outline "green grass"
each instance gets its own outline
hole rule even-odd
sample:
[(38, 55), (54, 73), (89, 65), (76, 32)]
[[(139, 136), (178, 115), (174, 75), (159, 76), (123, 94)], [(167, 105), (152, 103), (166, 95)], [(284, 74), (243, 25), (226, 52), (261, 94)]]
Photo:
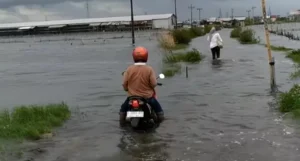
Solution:
[(166, 54), (164, 58), (163, 57), (163, 62), (166, 63), (174, 63), (181, 62), (196, 63), (200, 62), (202, 59), (203, 58), (201, 53), (197, 50), (195, 49), (190, 50), (192, 51), (188, 51), (184, 53), (172, 53)]
[[(292, 50), (294, 49), (283, 47), (285, 46), (276, 46), (270, 45), (271, 50), (274, 51), (280, 51), (287, 52)], [(268, 46), (265, 44), (261, 44), (264, 45), (266, 47)]]
[(0, 138), (9, 139), (25, 139), (36, 140), (41, 138), (43, 134), (48, 133), (55, 127), (61, 126), (70, 116), (70, 111), (68, 106), (63, 103), (58, 104), (40, 105), (20, 106), (15, 108), (11, 111), (5, 110), (0, 113)]
[(202, 54), (197, 50), (196, 49), (192, 49), (191, 51), (176, 53), (171, 52), (165, 55), (163, 59), (164, 66), (162, 72), (162, 73), (166, 75), (166, 77), (171, 77), (181, 72), (181, 66), (180, 62), (193, 63), (199, 63), (203, 58)]
[(288, 52), (286, 57), (292, 59), (294, 62), (299, 63), (300, 63), (300, 49), (296, 50), (293, 50), (289, 52)]
[(168, 64), (170, 65), (165, 65), (162, 71), (163, 74), (167, 77), (172, 77), (177, 74), (180, 73), (181, 73), (181, 64)]
[(235, 28), (231, 31), (230, 36), (232, 38), (239, 38), (242, 31), (242, 28), (241, 27), (237, 27)]
[(233, 29), (230, 34), (230, 37), (233, 38), (237, 39), (241, 44), (255, 44), (259, 43), (260, 40), (257, 38), (256, 37), (255, 32), (254, 30), (249, 28), (245, 29), (242, 29), (241, 27), (237, 27)]
[(240, 35), (238, 39), (241, 44), (255, 44), (259, 43), (259, 41), (255, 36), (255, 31), (251, 29), (247, 29), (243, 30), (240, 34)]
[(279, 97), (279, 111), (283, 113), (292, 113), (294, 116), (295, 117), (299, 118), (300, 116), (300, 86), (296, 84), (287, 92), (282, 93)]

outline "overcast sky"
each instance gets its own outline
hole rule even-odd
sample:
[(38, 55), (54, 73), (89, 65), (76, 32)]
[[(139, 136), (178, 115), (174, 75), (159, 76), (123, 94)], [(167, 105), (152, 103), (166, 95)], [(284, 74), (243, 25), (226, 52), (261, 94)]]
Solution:
[[(48, 20), (83, 18), (87, 17), (86, 0), (0, 0), (0, 23), (31, 21), (41, 21), (45, 20), (45, 14)], [(187, 7), (191, 4), (195, 5), (194, 14), (194, 18), (198, 20), (198, 12), (195, 8), (202, 8), (201, 17), (218, 17), (220, 7), (224, 18), (227, 14), (231, 16), (231, 8), (234, 8), (234, 16), (247, 16), (247, 10), (254, 6), (257, 8), (253, 11), (257, 15), (261, 15), (261, 0), (177, 0), (178, 16), (181, 21), (190, 18), (190, 11)], [(130, 15), (130, 0), (89, 0), (89, 5), (90, 17), (102, 17), (121, 16)], [(174, 0), (134, 0), (134, 11), (136, 15), (141, 14), (174, 13)], [(267, 0), (267, 8), (271, 7), (272, 14), (286, 15), (288, 11), (300, 9), (299, 0)]]

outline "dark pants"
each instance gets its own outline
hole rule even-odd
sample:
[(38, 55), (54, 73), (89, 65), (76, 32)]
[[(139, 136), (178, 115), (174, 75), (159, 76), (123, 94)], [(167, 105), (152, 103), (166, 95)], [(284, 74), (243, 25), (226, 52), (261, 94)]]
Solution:
[[(162, 114), (163, 112), (161, 105), (159, 103), (156, 98), (152, 97), (152, 98), (147, 99), (148, 104), (152, 107), (157, 114), (160, 113)], [(125, 102), (121, 105), (121, 107), (120, 112), (125, 113), (129, 110), (129, 105), (128, 107), (129, 102), (129, 98), (126, 98)]]
[(221, 47), (217, 46), (213, 48), (211, 48), (212, 56), (213, 60), (215, 59), (217, 58), (215, 57), (220, 58), (220, 48)]

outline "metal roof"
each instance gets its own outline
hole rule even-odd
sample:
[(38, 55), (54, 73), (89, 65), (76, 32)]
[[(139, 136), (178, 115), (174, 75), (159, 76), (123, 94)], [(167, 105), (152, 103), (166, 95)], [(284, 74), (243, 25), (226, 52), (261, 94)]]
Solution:
[[(206, 20), (209, 22), (224, 21), (231, 21), (232, 20), (232, 18), (220, 18), (212, 17)], [(233, 19), (238, 20), (238, 21), (242, 21), (246, 20), (246, 17), (234, 17)]]
[[(44, 21), (31, 22), (11, 23), (0, 24), (0, 29), (15, 28), (28, 27), (26, 28), (33, 27), (43, 27), (48, 26), (67, 25), (86, 24), (104, 23), (121, 22), (130, 22), (131, 20), (131, 16), (123, 16), (122, 17), (118, 17), (98, 18), (80, 19), (64, 20)], [(134, 17), (134, 21), (145, 21), (159, 19), (167, 19), (173, 16), (172, 12), (168, 14), (164, 14), (144, 15), (135, 15)]]

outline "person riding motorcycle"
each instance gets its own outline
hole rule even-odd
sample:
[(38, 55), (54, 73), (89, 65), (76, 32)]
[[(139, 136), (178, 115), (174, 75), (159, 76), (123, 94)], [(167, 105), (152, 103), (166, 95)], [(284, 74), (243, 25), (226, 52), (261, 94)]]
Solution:
[(133, 55), (134, 64), (129, 66), (125, 72), (124, 71), (123, 80), (123, 84), (122, 84), (125, 91), (127, 91), (128, 95), (128, 96), (125, 101), (121, 106), (120, 113), (120, 125), (124, 125), (126, 120), (126, 113), (129, 109), (129, 97), (132, 96), (139, 96), (145, 98), (148, 102), (148, 103), (154, 110), (157, 116), (159, 122), (163, 121), (164, 117), (164, 113), (162, 107), (154, 96), (155, 88), (157, 84), (156, 75), (152, 67), (146, 64), (148, 59), (148, 51), (146, 48), (142, 47), (137, 47), (133, 50), (132, 57)]

